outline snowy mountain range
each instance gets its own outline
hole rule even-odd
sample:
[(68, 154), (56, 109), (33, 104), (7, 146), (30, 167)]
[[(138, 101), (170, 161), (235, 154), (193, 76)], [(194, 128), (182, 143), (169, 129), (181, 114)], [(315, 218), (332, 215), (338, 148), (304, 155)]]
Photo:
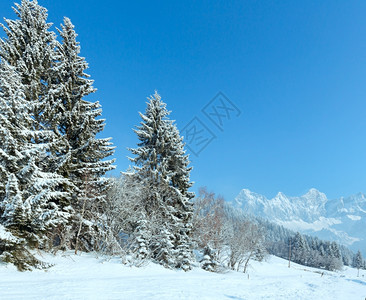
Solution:
[(235, 199), (233, 203), (235, 207), (240, 208), (246, 213), (258, 217), (267, 219), (292, 230), (311, 235), (324, 239), (337, 241), (349, 247), (356, 252), (359, 248), (366, 256), (366, 196), (361, 193), (345, 198), (329, 200), (326, 195), (316, 189), (312, 188), (304, 195), (297, 197), (290, 197), (280, 192), (274, 198), (269, 199), (262, 195), (252, 192), (247, 189), (243, 189)]

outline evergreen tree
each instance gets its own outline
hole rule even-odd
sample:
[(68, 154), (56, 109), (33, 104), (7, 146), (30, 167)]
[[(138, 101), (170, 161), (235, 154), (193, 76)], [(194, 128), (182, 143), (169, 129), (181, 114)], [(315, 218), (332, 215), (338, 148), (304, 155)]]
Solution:
[(39, 131), (43, 132), (34, 139), (34, 143), (39, 144), (50, 143), (58, 143), (52, 131), (47, 130), (50, 111), (54, 104), (54, 100), (55, 86), (53, 80), (54, 67), (55, 63), (58, 59), (55, 49), (57, 43), (55, 33), (49, 30), (52, 24), (47, 22), (47, 10), (39, 5), (37, 1), (22, 0), (21, 5), (15, 4), (14, 11), (20, 19), (14, 20), (5, 19), (7, 27), (1, 24), (7, 36), (6, 40), (0, 40), (0, 56), (3, 61), (16, 68), (17, 73), (20, 75), (22, 84), (24, 88), (24, 96), (28, 103), (30, 110), (30, 114), (33, 120), (32, 124), (32, 128), (35, 132)]
[(332, 254), (334, 257), (340, 260), (341, 258), (341, 253), (337, 243), (336, 242), (332, 242), (331, 244)]
[(67, 212), (59, 210), (55, 203), (57, 199), (66, 196), (57, 190), (59, 186), (65, 183), (62, 177), (41, 170), (35, 163), (36, 159), (41, 159), (47, 156), (47, 145), (36, 145), (34, 141), (41, 133), (32, 127), (34, 120), (30, 116), (30, 108), (24, 94), (24, 87), (20, 76), (15, 67), (10, 66), (6, 61), (1, 61), (0, 66), (0, 186), (5, 188), (0, 189), (0, 222), (14, 238), (8, 246), (6, 240), (0, 241), (0, 252), (4, 261), (11, 262), (17, 265), (20, 270), (29, 269), (30, 266), (38, 266), (42, 264), (27, 251), (27, 247), (47, 247), (47, 233), (58, 224), (65, 222), (69, 216)]
[(140, 141), (137, 148), (130, 150), (136, 156), (130, 160), (135, 163), (135, 171), (133, 175), (136, 181), (144, 182), (146, 189), (143, 202), (147, 218), (156, 220), (163, 228), (149, 224), (150, 228), (157, 228), (158, 232), (152, 234), (160, 237), (164, 240), (154, 242), (153, 258), (163, 264), (189, 270), (193, 257), (191, 247), (191, 223), (193, 211), (193, 206), (190, 200), (194, 195), (189, 190), (192, 184), (189, 180), (190, 167), (188, 157), (185, 153), (183, 142), (175, 125), (168, 117), (170, 113), (159, 95), (155, 93), (153, 97), (149, 97), (145, 114), (140, 113), (142, 120), (141, 125), (135, 131)]
[(309, 257), (309, 252), (310, 252), (308, 244), (305, 238), (298, 232), (297, 232), (294, 238), (293, 245), (293, 249), (294, 261), (301, 264), (306, 265)]
[(170, 121), (167, 125), (167, 130), (171, 132), (172, 140), (170, 152), (171, 154), (169, 162), (168, 160), (169, 171), (171, 174), (170, 181), (170, 185), (173, 189), (174, 193), (174, 199), (172, 203), (175, 212), (173, 217), (174, 217), (178, 227), (175, 233), (175, 241), (174, 245), (177, 250), (177, 254), (176, 267), (181, 268), (186, 271), (191, 269), (191, 263), (193, 260), (191, 235), (192, 231), (193, 203), (189, 200), (194, 197), (194, 193), (190, 192), (189, 189), (192, 185), (189, 179), (189, 175), (192, 168), (188, 166), (189, 162), (188, 155), (185, 154), (183, 139), (183, 137), (180, 137), (179, 132), (175, 125)]
[(97, 102), (93, 103), (85, 100), (85, 97), (97, 90), (92, 85), (94, 81), (89, 79), (90, 76), (84, 72), (89, 67), (84, 58), (79, 56), (80, 50), (80, 46), (76, 39), (77, 35), (74, 30), (74, 27), (69, 18), (64, 18), (64, 23), (59, 33), (63, 40), (61, 45), (59, 45), (58, 50), (60, 61), (57, 65), (59, 86), (58, 93), (59, 106), (57, 107), (58, 111), (52, 115), (57, 116), (52, 120), (58, 133), (64, 137), (66, 145), (67, 153), (64, 153), (65, 158), (64, 163), (60, 170), (61, 174), (71, 179), (76, 186), (76, 193), (80, 193), (81, 187), (84, 182), (84, 177), (86, 173), (89, 178), (89, 180), (100, 189), (102, 195), (108, 184), (108, 180), (102, 177), (108, 171), (114, 168), (112, 164), (114, 160), (103, 160), (113, 154), (114, 147), (112, 147), (111, 138), (99, 139), (95, 136), (104, 129), (105, 123), (105, 119), (97, 119), (102, 115), (101, 105)]
[(149, 231), (147, 227), (147, 222), (145, 217), (144, 216), (140, 216), (140, 220), (137, 222), (136, 235), (134, 238), (134, 245), (133, 249), (135, 252), (135, 260), (137, 261), (137, 265), (139, 265), (145, 260), (149, 257), (149, 251), (148, 249), (151, 237), (150, 236)]
[(6, 188), (6, 193), (5, 197), (2, 202), (3, 210), (3, 215), (4, 220), (3, 224), (8, 227), (18, 226), (22, 228), (26, 227), (28, 222), (31, 218), (32, 213), (31, 208), (29, 201), (23, 203), (22, 194), (19, 189), (18, 184), (18, 180), (14, 174), (10, 174)]
[(218, 267), (218, 263), (216, 259), (216, 254), (214, 250), (208, 245), (204, 247), (203, 252), (203, 257), (200, 263), (201, 263), (201, 268), (207, 271), (213, 272), (217, 271)]
[(337, 243), (335, 242), (331, 242), (333, 243), (330, 243), (328, 255), (329, 264), (328, 268), (331, 270), (335, 270), (343, 268), (342, 267), (342, 257)]
[[(88, 66), (84, 58), (79, 56), (80, 52), (80, 46), (76, 39), (77, 35), (69, 18), (65, 18), (59, 33), (62, 38), (62, 44), (58, 44), (57, 51), (59, 60), (56, 65), (57, 77), (54, 81), (59, 85), (55, 96), (57, 103), (52, 111), (50, 122), (56, 134), (62, 138), (63, 146), (58, 154), (62, 163), (59, 166), (58, 173), (71, 180), (73, 184), (70, 190), (71, 194), (71, 205), (80, 215), (82, 210), (87, 211), (81, 218), (90, 221), (98, 219), (103, 210), (106, 194), (111, 185), (111, 181), (104, 177), (105, 173), (114, 168), (112, 164), (115, 160), (104, 160), (114, 152), (110, 138), (100, 139), (95, 136), (104, 129), (105, 119), (99, 119), (102, 113), (99, 102), (91, 103), (84, 98), (97, 90), (92, 86), (93, 82), (85, 72)], [(83, 230), (87, 228), (84, 225)]]
[[(17, 154), (16, 167), (8, 169), (17, 176), (19, 183), (19, 189), (22, 193), (23, 201), (28, 201), (32, 209), (33, 216), (28, 227), (28, 231), (48, 231), (48, 225), (54, 225), (62, 222), (55, 222), (56, 215), (67, 215), (59, 210), (58, 203), (69, 196), (67, 188), (70, 184), (67, 178), (63, 178), (54, 174), (56, 159), (52, 154), (56, 146), (60, 146), (60, 141), (50, 126), (47, 118), (50, 109), (54, 104), (53, 98), (55, 87), (52, 74), (54, 65), (58, 58), (55, 50), (56, 42), (55, 34), (49, 29), (52, 24), (47, 23), (47, 10), (38, 5), (37, 1), (24, 0), (21, 5), (16, 4), (14, 10), (20, 19), (14, 20), (5, 19), (7, 26), (2, 25), (7, 36), (6, 40), (0, 40), (0, 53), (2, 68), (2, 89), (7, 103), (2, 114), (9, 124), (17, 128), (12, 132), (15, 143), (12, 149), (4, 145), (4, 152), (15, 153), (17, 147)], [(13, 72), (13, 77), (10, 81), (8, 74)]]
[(29, 108), (24, 96), (21, 78), (15, 68), (10, 66), (5, 62), (0, 63), (0, 143), (0, 159), (1, 181), (7, 187), (0, 197), (0, 209), (4, 225), (19, 229), (18, 235), (22, 231), (32, 235), (38, 232), (46, 232), (57, 223), (62, 223), (68, 217), (67, 213), (59, 210), (55, 204), (56, 199), (65, 196), (63, 192), (58, 191), (58, 187), (65, 183), (64, 179), (52, 173), (44, 172), (36, 165), (36, 161), (46, 156), (47, 147), (33, 144), (33, 140), (38, 137), (38, 132), (31, 131), (32, 119), (29, 115)]
[[(32, 134), (26, 138), (30, 149), (22, 162), (27, 171), (22, 173), (27, 179), (21, 179), (27, 181), (40, 177), (44, 180), (41, 184), (30, 183), (30, 189), (35, 193), (45, 189), (40, 186), (47, 184), (46, 190), (53, 193), (52, 205), (61, 210), (78, 213), (79, 218), (73, 218), (74, 241), (76, 233), (79, 237), (78, 224), (96, 223), (100, 216), (110, 181), (103, 177), (107, 171), (113, 168), (111, 160), (103, 160), (114, 152), (109, 139), (97, 139), (96, 135), (104, 129), (104, 120), (98, 118), (101, 114), (100, 104), (86, 101), (84, 97), (96, 90), (92, 86), (93, 81), (88, 79), (89, 75), (84, 72), (88, 67), (83, 57), (79, 57), (80, 47), (76, 40), (76, 34), (70, 20), (65, 18), (60, 34), (63, 40), (61, 44), (57, 42), (55, 33), (49, 30), (52, 24), (47, 23), (47, 10), (39, 5), (37, 1), (22, 0), (21, 5), (16, 4), (14, 10), (19, 19), (15, 20), (5, 20), (7, 26), (2, 25), (8, 38), (0, 41), (0, 55), (2, 62), (13, 66), (20, 79), (24, 99), (27, 106), (27, 129)], [(84, 234), (86, 227), (82, 226), (81, 234), (89, 246), (93, 243)], [(47, 207), (47, 203), (37, 198), (37, 204)], [(93, 230), (98, 226), (92, 226)]]
[(4, 62), (0, 63), (0, 199), (5, 198), (5, 187), (8, 181), (10, 175), (18, 172), (20, 167), (19, 164), (24, 158), (24, 146), (31, 137), (31, 132), (29, 128), (32, 121), (28, 114), (27, 106), (24, 98), (22, 86), (20, 78), (13, 67)]
[(358, 275), (356, 276), (359, 276), (359, 269), (363, 267), (363, 260), (361, 252), (360, 253), (359, 249), (355, 257), (354, 263), (354, 267), (357, 268), (358, 272)]
[(168, 268), (174, 267), (176, 262), (176, 251), (174, 248), (174, 236), (169, 229), (168, 231), (169, 225), (167, 224), (161, 224), (163, 225), (159, 233), (153, 240), (151, 245), (153, 257), (157, 261), (164, 266)]
[(319, 252), (322, 257), (326, 256), (326, 253), (324, 249), (323, 243), (321, 243), (319, 247)]

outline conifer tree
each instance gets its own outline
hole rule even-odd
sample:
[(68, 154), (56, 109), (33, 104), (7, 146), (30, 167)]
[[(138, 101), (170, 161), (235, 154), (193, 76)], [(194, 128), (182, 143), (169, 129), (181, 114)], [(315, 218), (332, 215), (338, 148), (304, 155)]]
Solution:
[(359, 276), (359, 269), (363, 267), (363, 260), (362, 255), (359, 249), (355, 257), (354, 263), (354, 267), (357, 268), (358, 272), (358, 275), (356, 276)]
[(144, 182), (146, 189), (143, 201), (144, 207), (148, 220), (157, 220), (160, 227), (149, 223), (150, 229), (157, 228), (158, 231), (152, 234), (161, 238), (161, 240), (153, 242), (153, 258), (164, 265), (189, 270), (193, 258), (191, 240), (191, 223), (193, 211), (193, 206), (190, 200), (194, 195), (189, 190), (192, 184), (189, 180), (190, 167), (188, 157), (185, 153), (183, 142), (175, 125), (168, 117), (170, 112), (166, 109), (166, 105), (156, 91), (153, 97), (149, 97), (145, 114), (140, 113), (142, 120), (141, 125), (135, 131), (140, 141), (137, 148), (130, 150), (136, 156), (130, 160), (135, 163), (135, 171), (133, 175), (136, 181)]
[(170, 184), (175, 194), (172, 204), (174, 208), (174, 217), (177, 223), (178, 228), (175, 234), (175, 243), (174, 243), (177, 253), (176, 267), (181, 268), (186, 271), (190, 269), (190, 265), (193, 259), (191, 235), (192, 231), (193, 205), (190, 199), (194, 197), (194, 193), (190, 192), (189, 189), (193, 184), (189, 181), (189, 175), (192, 168), (188, 166), (189, 164), (188, 155), (185, 154), (183, 139), (183, 137), (180, 137), (179, 132), (175, 125), (172, 122), (167, 124), (167, 131), (171, 132), (172, 140), (170, 152), (171, 154), (168, 164), (171, 175)]
[(32, 121), (28, 114), (27, 106), (24, 100), (22, 85), (20, 78), (16, 72), (14, 67), (12, 67), (5, 62), (1, 62), (0, 65), (0, 199), (5, 198), (5, 187), (11, 173), (15, 173), (19, 171), (19, 162), (24, 159), (21, 150), (24, 150), (24, 146), (31, 137), (31, 131), (28, 130)]
[(176, 263), (176, 251), (174, 248), (174, 236), (168, 228), (171, 227), (167, 224), (162, 224), (162, 228), (161, 228), (159, 233), (157, 234), (153, 240), (151, 248), (152, 248), (152, 254), (156, 261), (157, 261), (164, 266), (168, 268), (174, 267)]
[(55, 95), (57, 105), (51, 115), (51, 122), (56, 134), (62, 138), (63, 150), (59, 155), (62, 159), (58, 171), (62, 176), (70, 179), (73, 184), (71, 188), (71, 206), (80, 214), (82, 210), (89, 212), (81, 217), (88, 221), (95, 221), (102, 210), (107, 192), (111, 185), (110, 180), (104, 177), (105, 173), (114, 168), (112, 164), (114, 160), (104, 160), (114, 152), (110, 138), (95, 138), (104, 129), (105, 120), (100, 118), (102, 111), (99, 102), (89, 102), (84, 98), (97, 90), (92, 86), (93, 82), (85, 72), (88, 66), (84, 58), (80, 56), (80, 46), (76, 39), (77, 35), (69, 18), (65, 18), (59, 33), (62, 38), (62, 44), (58, 44), (57, 51), (59, 60), (56, 65), (58, 90)]
[(331, 244), (332, 254), (337, 260), (341, 261), (342, 257), (338, 244), (336, 242), (332, 242)]
[(204, 247), (203, 252), (203, 257), (201, 261), (201, 268), (207, 271), (214, 272), (218, 269), (218, 264), (216, 260), (216, 255), (214, 250), (208, 245)]
[(294, 238), (293, 247), (293, 249), (294, 261), (300, 263), (300, 264), (304, 264), (305, 260), (306, 250), (305, 241), (302, 235), (298, 232), (297, 232)]
[[(42, 207), (48, 207), (49, 196), (36, 197), (42, 190), (45, 195), (52, 193), (52, 202), (53, 210), (76, 213), (82, 218), (81, 223), (86, 224), (94, 223), (99, 219), (109, 181), (103, 177), (107, 171), (113, 168), (111, 160), (103, 160), (114, 152), (109, 139), (97, 139), (96, 135), (104, 129), (104, 119), (98, 119), (101, 114), (100, 104), (86, 101), (84, 97), (96, 90), (92, 86), (93, 81), (88, 79), (89, 75), (84, 72), (88, 66), (84, 59), (79, 56), (80, 47), (76, 40), (76, 34), (70, 20), (66, 18), (59, 32), (63, 40), (61, 45), (56, 39), (56, 34), (49, 29), (53, 25), (47, 22), (47, 10), (38, 4), (37, 0), (22, 0), (21, 5), (15, 4), (14, 10), (19, 18), (15, 20), (6, 19), (3, 25), (7, 38), (0, 41), (0, 56), (2, 62), (14, 67), (20, 79), (23, 95), (27, 108), (27, 129), (31, 134), (25, 138), (29, 147), (21, 162), (23, 168), (21, 182), (27, 181), (30, 187), (26, 189), (29, 197), (35, 197), (33, 202)], [(74, 216), (73, 220), (74, 234), (77, 227)], [(83, 208), (89, 212), (81, 216)], [(0, 178), (8, 178), (2, 174), (0, 169)], [(43, 181), (32, 182), (40, 177)], [(0, 188), (0, 194), (6, 191)], [(98, 213), (91, 214), (92, 210)]]
[[(67, 134), (61, 130), (65, 128), (65, 121), (69, 116), (74, 107), (68, 107), (68, 112), (62, 105), (67, 91), (60, 75), (71, 73), (71, 69), (61, 69), (65, 60), (62, 51), (56, 51), (59, 44), (56, 40), (56, 34), (49, 29), (53, 24), (47, 23), (47, 10), (39, 5), (37, 1), (22, 0), (21, 5), (15, 4), (14, 10), (19, 18), (15, 20), (5, 20), (7, 26), (1, 25), (8, 38), (0, 40), (1, 74), (2, 107), (1, 116), (0, 138), (2, 142), (0, 177), (3, 187), (8, 186), (14, 188), (18, 181), (18, 187), (24, 206), (31, 209), (26, 220), (21, 220), (28, 226), (20, 225), (22, 234), (32, 235), (32, 239), (36, 240), (36, 245), (40, 242), (37, 235), (48, 232), (58, 224), (67, 224), (72, 210), (69, 205), (75, 197), (75, 182), (78, 187), (83, 185), (69, 173), (65, 172), (65, 164), (71, 160), (75, 162), (75, 158), (69, 152), (80, 153), (83, 146), (89, 160), (82, 162), (97, 169), (89, 174), (103, 174), (102, 164), (93, 165), (94, 160), (102, 160), (105, 156), (98, 156), (86, 148), (92, 148), (97, 144), (96, 149), (108, 152), (104, 141), (100, 144), (91, 139), (84, 141), (78, 149), (70, 147)], [(101, 112), (98, 104), (90, 104), (85, 102), (83, 111), (79, 112), (79, 119), (83, 119), (80, 114), (87, 114), (86, 121), (92, 124), (86, 129), (87, 133), (78, 132), (79, 136), (95, 136), (103, 126), (101, 120), (91, 121), (90, 115), (98, 116)], [(13, 223), (9, 221), (13, 207), (9, 204), (10, 198), (6, 196), (7, 191), (0, 188), (1, 201), (0, 206), (4, 222), (8, 224)], [(87, 173), (78, 165), (80, 173)], [(10, 177), (9, 172), (16, 176)], [(14, 201), (20, 198), (12, 197)], [(76, 91), (71, 89), (71, 94)], [(8, 178), (12, 181), (7, 182)]]
[(13, 237), (9, 240), (0, 238), (0, 253), (3, 260), (14, 263), (21, 270), (27, 269), (31, 266), (39, 266), (40, 262), (26, 249), (30, 247), (36, 247), (43, 248), (47, 246), (47, 234), (55, 226), (66, 221), (69, 216), (67, 212), (59, 210), (55, 202), (58, 198), (66, 196), (61, 192), (57, 191), (57, 187), (64, 183), (64, 179), (54, 174), (41, 171), (35, 164), (35, 160), (46, 156), (47, 147), (38, 146), (33, 142), (40, 135), (40, 131), (34, 131), (32, 126), (34, 121), (30, 116), (30, 108), (24, 94), (24, 88), (20, 76), (15, 67), (10, 66), (6, 61), (1, 61), (0, 66), (0, 186), (5, 188), (0, 189), (0, 222), (7, 232)]
[(54, 120), (54, 126), (64, 138), (67, 145), (67, 152), (64, 157), (66, 161), (62, 167), (61, 173), (65, 176), (71, 178), (79, 192), (86, 174), (92, 182), (102, 190), (106, 188), (105, 186), (108, 181), (102, 177), (108, 171), (114, 168), (112, 164), (114, 160), (103, 160), (113, 154), (114, 147), (112, 147), (111, 138), (99, 139), (95, 136), (104, 129), (105, 123), (105, 119), (97, 119), (102, 115), (101, 105), (97, 102), (93, 103), (86, 100), (85, 97), (97, 90), (92, 85), (94, 81), (89, 79), (90, 76), (84, 72), (89, 67), (84, 58), (79, 56), (80, 50), (80, 46), (76, 39), (77, 35), (69, 18), (64, 18), (64, 23), (59, 33), (63, 40), (58, 49), (60, 61), (57, 66), (59, 85), (58, 95), (60, 103), (57, 114), (58, 118)]
[(33, 120), (29, 114), (29, 108), (24, 96), (21, 78), (15, 68), (10, 66), (5, 62), (1, 62), (0, 67), (0, 159), (1, 180), (6, 189), (0, 196), (0, 210), (2, 214), (3, 223), (10, 226), (19, 228), (29, 233), (44, 232), (57, 223), (62, 223), (67, 217), (67, 213), (59, 211), (54, 202), (65, 194), (57, 190), (59, 186), (65, 183), (65, 179), (52, 173), (44, 172), (35, 164), (36, 160), (45, 156), (47, 148), (34, 144), (33, 140), (37, 138), (39, 133), (31, 130)]
[(137, 224), (135, 240), (135, 246), (133, 247), (135, 252), (135, 261), (136, 259), (138, 265), (140, 264), (149, 257), (149, 252), (148, 248), (150, 240), (149, 231), (147, 227), (147, 223), (146, 218), (142, 215), (138, 221)]
[[(48, 123), (49, 109), (54, 106), (53, 95), (55, 88), (53, 78), (53, 68), (55, 63), (58, 59), (55, 49), (57, 43), (55, 33), (49, 30), (52, 24), (47, 22), (47, 10), (38, 4), (37, 0), (22, 0), (21, 5), (15, 3), (14, 11), (19, 18), (15, 20), (5, 19), (6, 25), (0, 24), (8, 37), (4, 40), (0, 40), (0, 56), (2, 60), (15, 67), (17, 72), (21, 77), (21, 81), (24, 87), (24, 97), (28, 102), (31, 116), (34, 120), (31, 128), (35, 131), (42, 131), (47, 128)], [(55, 142), (54, 136), (51, 132), (46, 130), (43, 135), (39, 135), (35, 141), (38, 144)]]
[(23, 228), (27, 226), (27, 222), (31, 217), (32, 213), (29, 201), (23, 203), (22, 194), (18, 186), (18, 180), (14, 174), (10, 174), (6, 188), (6, 193), (5, 197), (2, 202), (3, 210), (4, 225), (8, 227), (13, 227), (18, 226)]
[(5, 19), (7, 26), (1, 24), (8, 38), (4, 40), (0, 40), (0, 55), (3, 65), (7, 64), (14, 67), (16, 72), (20, 78), (20, 83), (22, 86), (23, 99), (27, 101), (28, 110), (27, 112), (32, 121), (26, 125), (29, 126), (28, 130), (33, 130), (34, 134), (32, 142), (37, 144), (41, 144), (43, 148), (46, 148), (46, 142), (53, 142), (53, 136), (51, 131), (47, 130), (43, 130), (42, 121), (44, 111), (48, 101), (48, 92), (51, 88), (51, 82), (49, 79), (49, 74), (53, 62), (56, 58), (55, 53), (53, 49), (55, 44), (55, 37), (54, 33), (48, 30), (51, 25), (46, 22), (47, 17), (47, 13), (45, 9), (38, 5), (37, 1), (32, 2), (24, 0), (21, 5), (16, 4), (14, 10), (20, 19), (14, 20)]
[[(22, 0), (21, 5), (15, 4), (14, 10), (19, 18), (15, 20), (5, 19), (6, 25), (1, 24), (8, 38), (0, 41), (0, 55), (2, 62), (14, 67), (22, 87), (23, 98), (27, 107), (27, 130), (31, 132), (27, 138), (27, 143), (32, 150), (28, 151), (26, 162), (28, 169), (33, 166), (38, 169), (34, 172), (42, 172), (37, 175), (44, 177), (46, 173), (53, 173), (57, 170), (59, 163), (56, 152), (61, 151), (62, 141), (55, 133), (50, 123), (49, 117), (52, 109), (55, 105), (55, 94), (58, 87), (54, 79), (54, 66), (58, 59), (55, 49), (57, 43), (55, 33), (49, 30), (52, 24), (47, 22), (47, 10), (39, 5), (37, 1)], [(54, 188), (54, 192), (63, 190), (53, 202), (57, 205), (63, 202), (67, 202), (69, 195), (68, 188), (71, 184), (65, 177), (62, 181), (58, 176), (47, 176), (48, 184)], [(29, 164), (29, 157), (33, 158), (33, 162)]]

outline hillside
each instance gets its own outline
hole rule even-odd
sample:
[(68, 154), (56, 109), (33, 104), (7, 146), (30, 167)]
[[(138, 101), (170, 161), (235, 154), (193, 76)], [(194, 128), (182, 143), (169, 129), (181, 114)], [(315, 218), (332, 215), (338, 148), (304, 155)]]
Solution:
[(11, 299), (343, 299), (363, 299), (366, 295), (366, 271), (361, 271), (360, 277), (357, 277), (357, 269), (347, 268), (340, 272), (326, 272), (322, 275), (320, 270), (304, 267), (293, 263), (289, 270), (287, 261), (271, 255), (265, 263), (253, 262), (248, 275), (231, 271), (224, 274), (210, 273), (196, 267), (190, 272), (168, 270), (158, 265), (151, 264), (141, 268), (127, 267), (121, 264), (119, 259), (115, 258), (109, 260), (101, 257), (97, 258), (91, 254), (74, 255), (70, 252), (63, 255), (52, 256), (46, 253), (42, 258), (56, 264), (47, 271), (36, 270), (32, 272), (19, 273), (13, 266), (0, 265), (0, 294), (2, 300)]

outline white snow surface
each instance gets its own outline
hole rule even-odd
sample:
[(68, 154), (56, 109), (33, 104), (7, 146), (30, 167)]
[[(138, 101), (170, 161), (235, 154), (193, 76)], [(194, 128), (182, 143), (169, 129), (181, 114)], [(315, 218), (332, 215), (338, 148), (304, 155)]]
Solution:
[(124, 266), (119, 259), (102, 257), (96, 258), (94, 254), (87, 254), (75, 255), (70, 252), (54, 256), (43, 253), (43, 260), (56, 264), (46, 271), (40, 270), (35, 270), (31, 272), (18, 272), (13, 265), (0, 265), (0, 299), (4, 300), (11, 299), (298, 299), (364, 299), (366, 295), (366, 271), (360, 270), (360, 277), (357, 277), (357, 270), (352, 268), (346, 268), (342, 271), (336, 272), (329, 272), (293, 264), (290, 269), (286, 260), (271, 256), (264, 262), (253, 262), (248, 274), (230, 271), (222, 274), (211, 273), (196, 267), (190, 272), (166, 269), (158, 265), (152, 264), (140, 268)]
[(17, 240), (18, 239), (14, 236), (8, 231), (6, 229), (3, 225), (0, 224), (0, 240), (5, 240), (11, 242), (16, 242)]

